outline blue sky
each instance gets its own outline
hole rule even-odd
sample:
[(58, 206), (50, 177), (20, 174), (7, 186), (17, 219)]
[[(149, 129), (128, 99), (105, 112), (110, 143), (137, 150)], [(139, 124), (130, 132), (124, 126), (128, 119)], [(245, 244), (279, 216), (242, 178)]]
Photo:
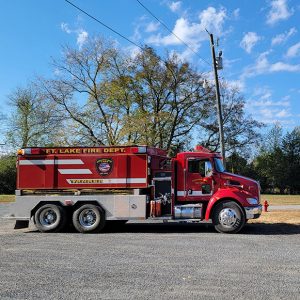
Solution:
[[(181, 1), (157, 0), (140, 0), (146, 6), (187, 44), (189, 48), (168, 32), (135, 0), (113, 0), (107, 1), (73, 0), (74, 3), (135, 42), (152, 46), (161, 54), (174, 51), (178, 52), (181, 57), (189, 61), (200, 71), (207, 72), (211, 71), (211, 67), (199, 57), (210, 63), (211, 59), (208, 36), (204, 29), (206, 28), (219, 38), (219, 50), (223, 50), (224, 68), (219, 75), (233, 85), (239, 87), (247, 100), (247, 112), (255, 118), (268, 124), (280, 122), (287, 131), (300, 125), (300, 80), (300, 2), (296, 0), (208, 1), (185, 0)], [(0, 10), (1, 41), (0, 54), (0, 110), (8, 115), (7, 96), (16, 86), (23, 86), (37, 75), (51, 76), (54, 71), (51, 66), (51, 57), (60, 58), (62, 45), (67, 44), (80, 48), (88, 36), (99, 35), (116, 40), (126, 51), (136, 51), (135, 47), (130, 44), (75, 9), (63, 0), (48, 1), (32, 0), (1, 1)]]

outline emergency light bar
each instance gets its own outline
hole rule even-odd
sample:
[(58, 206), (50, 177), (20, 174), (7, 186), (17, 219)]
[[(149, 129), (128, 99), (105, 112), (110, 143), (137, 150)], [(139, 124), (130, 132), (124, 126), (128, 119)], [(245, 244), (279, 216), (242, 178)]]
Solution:
[(145, 146), (139, 146), (135, 147), (132, 147), (132, 153), (140, 153), (142, 154), (147, 153), (147, 147)]
[(26, 148), (22, 149), (19, 149), (17, 152), (18, 155), (25, 155), (40, 154), (41, 152), (40, 148)]

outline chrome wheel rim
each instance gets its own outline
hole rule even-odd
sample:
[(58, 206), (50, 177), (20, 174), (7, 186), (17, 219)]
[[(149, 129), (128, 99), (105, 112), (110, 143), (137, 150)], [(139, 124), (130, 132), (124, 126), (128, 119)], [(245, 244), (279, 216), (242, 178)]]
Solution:
[(225, 208), (223, 209), (222, 209), (219, 215), (219, 221), (221, 225), (228, 228), (232, 228), (237, 223), (238, 219), (238, 218), (237, 214), (235, 210), (231, 208)]
[(40, 223), (44, 226), (51, 226), (57, 222), (57, 213), (51, 208), (45, 208), (40, 214), (39, 219)]
[(94, 210), (92, 209), (84, 209), (79, 215), (79, 223), (84, 227), (89, 227), (93, 226), (96, 222), (97, 220), (97, 216)]

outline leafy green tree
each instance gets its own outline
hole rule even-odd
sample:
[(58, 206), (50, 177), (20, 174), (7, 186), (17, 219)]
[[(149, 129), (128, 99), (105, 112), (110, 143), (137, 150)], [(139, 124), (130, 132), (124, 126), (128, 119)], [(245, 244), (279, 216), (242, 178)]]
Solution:
[(263, 152), (257, 157), (255, 161), (256, 169), (259, 175), (263, 179), (262, 182), (263, 182), (262, 186), (264, 190), (269, 189), (271, 193), (275, 193), (277, 189), (283, 194), (286, 188), (288, 180), (286, 174), (287, 164), (284, 153), (281, 148), (277, 147), (271, 151)]
[(228, 157), (227, 158), (226, 167), (228, 172), (230, 172), (252, 178), (258, 180), (259, 176), (255, 169), (253, 162), (248, 162), (247, 159), (242, 156), (236, 152), (234, 152)]
[(47, 101), (39, 92), (37, 87), (33, 84), (29, 84), (26, 88), (18, 87), (9, 95), (9, 103), (12, 108), (12, 113), (8, 120), (8, 129), (6, 133), (8, 144), (15, 148), (19, 147), (38, 146), (46, 145), (53, 142), (54, 137), (58, 134), (56, 131), (59, 127), (62, 118), (58, 113), (55, 103)]
[(111, 110), (106, 98), (103, 96), (100, 84), (112, 76), (110, 71), (112, 66), (113, 59), (117, 54), (116, 50), (113, 44), (100, 38), (92, 38), (79, 50), (64, 46), (62, 59), (53, 61), (53, 65), (56, 71), (56, 75), (55, 79), (41, 81), (41, 85), (44, 92), (45, 97), (58, 105), (65, 113), (67, 118), (74, 123), (74, 144), (97, 145), (113, 145), (117, 143), (118, 126), (119, 122), (116, 110)]
[(42, 84), (46, 97), (56, 103), (76, 125), (77, 132), (78, 142), (93, 145), (107, 145), (141, 143), (168, 149), (175, 149), (188, 140), (193, 129), (207, 115), (208, 103), (211, 98), (210, 91), (204, 90), (202, 86), (203, 78), (186, 63), (181, 62), (175, 54), (164, 59), (158, 56), (152, 48), (147, 47), (135, 57), (131, 57), (118, 49), (111, 43), (100, 38), (93, 38), (80, 50), (64, 48), (64, 57), (59, 61), (54, 61), (57, 77), (53, 80), (44, 80)]
[(16, 186), (16, 157), (8, 155), (7, 155), (0, 157), (0, 194), (11, 194), (15, 192)]
[(296, 127), (293, 131), (289, 132), (283, 137), (282, 144), (282, 150), (285, 156), (286, 168), (284, 171), (284, 173), (287, 178), (287, 184), (290, 193), (294, 194), (300, 192), (300, 127)]
[(164, 59), (158, 56), (152, 48), (147, 47), (135, 58), (134, 63), (137, 67), (133, 81), (132, 89), (134, 93), (136, 109), (132, 117), (137, 128), (139, 138), (138, 142), (147, 144), (170, 150), (179, 147), (184, 143), (188, 142), (194, 129), (203, 119), (207, 118), (211, 91), (208, 91), (203, 88), (203, 76), (192, 69), (188, 63), (180, 61), (176, 55), (170, 55)]

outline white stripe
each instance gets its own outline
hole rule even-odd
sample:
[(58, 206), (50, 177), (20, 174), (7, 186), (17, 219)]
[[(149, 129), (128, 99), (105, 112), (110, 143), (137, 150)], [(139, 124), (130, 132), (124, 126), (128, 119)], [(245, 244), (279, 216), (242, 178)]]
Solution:
[(34, 159), (36, 160), (21, 160), (19, 161), (19, 165), (54, 165), (54, 161), (53, 159), (49, 160), (51, 159), (45, 160), (38, 160)]
[(56, 160), (55, 163), (57, 165), (74, 165), (72, 164), (80, 165), (84, 164), (82, 160), (80, 159), (58, 159), (60, 160)]
[(146, 178), (127, 178), (127, 183), (146, 183)]
[(40, 160), (34, 159), (32, 160), (19, 160), (19, 165), (58, 165), (71, 165), (75, 164), (76, 165), (80, 165), (84, 164), (82, 160), (80, 159), (64, 159), (58, 160), (50, 159)]
[[(143, 183), (147, 183), (146, 178), (113, 178), (109, 179), (93, 178), (81, 178), (77, 179), (67, 179), (67, 182), (70, 184), (89, 184), (91, 183), (82, 182), (80, 182), (80, 181), (85, 180), (94, 180), (99, 182), (92, 183), (90, 184), (124, 184), (128, 183), (130, 184)], [(79, 182), (73, 182), (75, 181), (79, 181)]]
[[(208, 196), (213, 194), (211, 193), (207, 194), (203, 194), (202, 191), (195, 191), (193, 190), (192, 194), (187, 195), (190, 197), (197, 196)], [(177, 196), (185, 196), (185, 191), (177, 191)]]
[(59, 173), (62, 174), (92, 174), (92, 172), (88, 169), (58, 169)]

